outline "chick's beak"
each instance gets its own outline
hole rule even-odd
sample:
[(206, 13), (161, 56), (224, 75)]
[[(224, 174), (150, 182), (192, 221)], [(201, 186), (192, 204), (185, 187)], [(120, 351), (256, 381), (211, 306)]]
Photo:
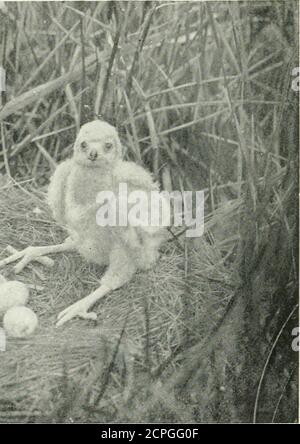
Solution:
[(92, 161), (95, 161), (97, 159), (98, 155), (97, 151), (92, 149), (92, 151), (91, 149), (88, 155), (88, 159)]

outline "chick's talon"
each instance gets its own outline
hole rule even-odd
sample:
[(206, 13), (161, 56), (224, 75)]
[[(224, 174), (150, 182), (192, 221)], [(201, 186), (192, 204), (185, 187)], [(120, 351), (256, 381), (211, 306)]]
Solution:
[(30, 247), (26, 249), (25, 248), (23, 258), (13, 267), (16, 274), (20, 273), (29, 263), (37, 259), (37, 257), (33, 255), (32, 250), (30, 250)]
[(68, 321), (76, 317), (82, 318), (83, 319), (96, 320), (98, 315), (94, 312), (88, 312), (89, 305), (82, 301), (78, 301), (59, 313), (57, 318), (58, 320), (56, 324), (56, 327), (60, 327)]

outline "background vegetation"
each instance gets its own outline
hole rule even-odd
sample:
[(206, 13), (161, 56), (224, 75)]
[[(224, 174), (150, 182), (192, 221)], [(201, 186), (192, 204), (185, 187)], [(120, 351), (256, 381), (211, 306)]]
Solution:
[[(182, 232), (173, 228), (158, 269), (146, 276), (137, 276), (133, 283), (104, 303), (100, 325), (85, 325), (85, 342), (80, 327), (65, 329), (63, 335), (53, 331), (53, 320), (60, 307), (97, 283), (97, 269), (65, 256), (56, 270), (46, 278), (41, 296), (36, 282), (42, 277), (33, 273), (23, 276), (35, 284), (33, 306), (40, 316), (43, 328), (38, 336), (24, 342), (12, 342), (2, 361), (0, 373), (0, 416), (3, 421), (54, 421), (85, 420), (89, 421), (294, 422), (298, 416), (298, 356), (291, 348), (291, 331), (298, 323), (298, 94), (291, 89), (292, 69), (298, 65), (298, 1), (240, 2), (9, 2), (0, 4), (0, 64), (6, 69), (7, 89), (1, 96), (0, 170), (3, 182), (0, 201), (2, 250), (9, 243), (17, 247), (57, 240), (63, 234), (51, 219), (43, 202), (45, 187), (57, 163), (71, 155), (75, 134), (81, 124), (94, 118), (104, 119), (118, 128), (128, 158), (147, 166), (165, 189), (206, 189), (205, 237), (189, 242)], [(107, 325), (103, 322), (106, 312), (111, 316)], [(65, 351), (67, 344), (72, 350), (70, 357)], [(127, 309), (137, 306), (132, 315)], [(57, 294), (66, 294), (64, 301)]]

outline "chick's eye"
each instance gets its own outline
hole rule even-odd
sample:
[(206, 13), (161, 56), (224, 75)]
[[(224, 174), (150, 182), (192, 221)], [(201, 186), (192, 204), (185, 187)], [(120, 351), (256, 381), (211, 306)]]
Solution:
[(113, 144), (109, 142), (106, 142), (105, 145), (105, 151), (107, 152), (111, 150), (113, 146)]
[(84, 140), (83, 142), (81, 142), (80, 146), (82, 150), (86, 150), (87, 148), (87, 144)]

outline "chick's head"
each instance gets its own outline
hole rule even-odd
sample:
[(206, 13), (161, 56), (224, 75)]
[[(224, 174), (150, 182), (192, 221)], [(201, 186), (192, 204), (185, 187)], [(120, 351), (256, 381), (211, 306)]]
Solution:
[(79, 164), (88, 167), (108, 167), (116, 162), (116, 160), (122, 158), (122, 147), (116, 129), (108, 123), (96, 120), (87, 123), (82, 126), (76, 139), (74, 147), (74, 159)]

